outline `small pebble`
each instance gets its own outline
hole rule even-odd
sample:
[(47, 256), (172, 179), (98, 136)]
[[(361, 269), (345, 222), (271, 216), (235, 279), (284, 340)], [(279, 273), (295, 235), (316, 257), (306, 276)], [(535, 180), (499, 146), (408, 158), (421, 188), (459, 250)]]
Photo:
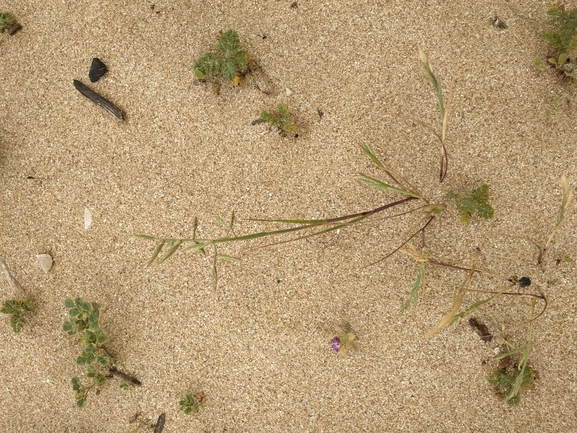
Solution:
[(97, 58), (93, 58), (89, 73), (89, 77), (91, 82), (95, 82), (99, 80), (102, 76), (106, 74), (107, 70), (107, 69), (106, 65)]
[(53, 264), (53, 260), (50, 254), (37, 254), (36, 257), (42, 269), (45, 273), (49, 272)]
[(286, 96), (291, 96), (293, 94), (293, 90), (292, 92), (289, 88), (284, 89), (286, 90)]

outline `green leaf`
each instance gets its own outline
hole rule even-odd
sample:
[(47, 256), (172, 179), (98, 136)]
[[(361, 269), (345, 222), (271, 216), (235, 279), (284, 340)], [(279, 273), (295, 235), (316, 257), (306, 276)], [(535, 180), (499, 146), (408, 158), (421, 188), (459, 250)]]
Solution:
[(446, 194), (447, 198), (456, 200), (456, 205), (460, 213), (462, 223), (467, 223), (472, 215), (476, 215), (481, 218), (488, 219), (493, 218), (494, 210), (488, 203), (489, 195), (489, 186), (484, 183), (481, 187), (457, 194), (452, 192)]
[(361, 140), (359, 140), (364, 152), (368, 155), (375, 164), (381, 168), (384, 168), (383, 164), (380, 161), (376, 156), (372, 148)]
[(77, 398), (77, 407), (82, 408), (86, 405), (87, 400), (87, 396), (83, 396), (79, 398)]
[(236, 257), (222, 254), (217, 254), (217, 257), (228, 261), (235, 262), (240, 262), (241, 260), (241, 259)]
[(166, 260), (174, 254), (179, 248), (182, 243), (182, 240), (176, 240), (171, 248), (169, 248), (165, 255), (159, 259), (158, 264), (160, 264)]
[(228, 30), (227, 32), (223, 33), (216, 47), (223, 53), (225, 58), (229, 58), (235, 55), (239, 49), (240, 45), (240, 40), (238, 34), (233, 30)]
[(192, 245), (186, 248), (186, 251), (191, 250), (202, 250), (207, 246), (211, 244), (211, 242), (206, 242), (200, 243), (199, 241), (199, 243)]
[(71, 299), (67, 298), (65, 301), (65, 306), (67, 309), (71, 309), (74, 308), (75, 304), (74, 303)]
[(409, 292), (409, 297), (403, 305), (401, 309), (401, 313), (404, 313), (410, 306), (412, 304), (416, 306), (418, 302), (418, 291), (420, 287), (423, 283), (425, 274), (425, 269), (424, 265), (421, 265), (419, 271), (416, 281)]
[(195, 64), (193, 68), (196, 76), (201, 79), (207, 75), (211, 75), (215, 74), (219, 72), (221, 67), (221, 60), (218, 54), (214, 53), (207, 53), (198, 60)]
[(144, 235), (133, 235), (132, 238), (139, 240), (150, 241), (157, 240), (159, 240), (155, 237)]
[(224, 60), (223, 60), (220, 66), (220, 72), (228, 79), (232, 81), (236, 75), (237, 69), (234, 59), (226, 59)]
[(245, 72), (248, 66), (249, 58), (250, 60), (250, 55), (245, 51), (238, 51), (234, 56), (234, 61), (238, 72)]
[(389, 185), (377, 179), (370, 177), (366, 176), (363, 178), (359, 178), (359, 182), (378, 189), (388, 190), (406, 195), (417, 198), (422, 198), (420, 195), (404, 190), (400, 188)]

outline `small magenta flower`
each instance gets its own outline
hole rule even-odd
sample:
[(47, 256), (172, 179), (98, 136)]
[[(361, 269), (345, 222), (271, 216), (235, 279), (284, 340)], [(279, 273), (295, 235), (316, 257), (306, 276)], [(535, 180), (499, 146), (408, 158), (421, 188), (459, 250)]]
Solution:
[(332, 339), (333, 345), (332, 343), (331, 347), (336, 353), (340, 352), (341, 348), (341, 342), (339, 338), (340, 337), (335, 337)]

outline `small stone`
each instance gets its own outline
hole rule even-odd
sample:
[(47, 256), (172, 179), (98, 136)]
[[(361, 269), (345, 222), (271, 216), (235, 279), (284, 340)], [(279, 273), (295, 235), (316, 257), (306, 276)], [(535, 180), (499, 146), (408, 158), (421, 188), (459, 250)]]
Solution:
[(292, 91), (288, 88), (285, 89), (286, 93), (286, 96), (291, 96), (293, 93), (293, 91)]
[(53, 264), (53, 260), (51, 256), (48, 254), (38, 254), (40, 255), (36, 255), (36, 257), (42, 269), (45, 273), (49, 272)]
[(93, 58), (89, 73), (89, 77), (91, 82), (95, 82), (97, 81), (107, 72), (107, 68), (105, 64), (101, 62), (99, 58)]

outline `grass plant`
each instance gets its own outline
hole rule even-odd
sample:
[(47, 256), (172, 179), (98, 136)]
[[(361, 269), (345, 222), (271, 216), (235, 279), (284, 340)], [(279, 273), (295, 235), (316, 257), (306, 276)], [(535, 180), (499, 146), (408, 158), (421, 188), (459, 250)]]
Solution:
[[(533, 306), (537, 301), (542, 303), (542, 311), (530, 319), (529, 323), (541, 316), (547, 307), (547, 298), (538, 290), (526, 293), (526, 285), (513, 276), (500, 275), (479, 265), (478, 253), (471, 264), (456, 264), (450, 261), (432, 257), (424, 251), (426, 230), (436, 218), (441, 218), (449, 203), (430, 199), (401, 174), (382, 163), (372, 148), (361, 140), (360, 145), (362, 150), (379, 170), (384, 174), (384, 179), (371, 175), (362, 175), (358, 181), (364, 185), (398, 195), (396, 199), (362, 212), (326, 219), (249, 219), (258, 222), (285, 224), (291, 227), (240, 235), (236, 235), (232, 230), (232, 218), (229, 224), (219, 221), (229, 232), (229, 236), (213, 238), (199, 238), (195, 236), (197, 224), (196, 217), (193, 222), (192, 236), (188, 238), (162, 238), (139, 234), (135, 238), (146, 241), (155, 241), (157, 245), (148, 264), (162, 263), (179, 249), (196, 252), (206, 255), (206, 248), (212, 248), (213, 288), (217, 283), (217, 259), (227, 257), (236, 261), (240, 258), (220, 255), (217, 249), (221, 245), (279, 236), (296, 235), (287, 239), (264, 245), (260, 248), (317, 236), (365, 222), (379, 214), (403, 207), (402, 211), (391, 215), (387, 213), (384, 219), (398, 218), (410, 214), (421, 215), (415, 229), (411, 230), (397, 246), (369, 265), (380, 263), (400, 250), (415, 260), (419, 266), (417, 278), (409, 293), (409, 297), (402, 305), (401, 311), (406, 311), (409, 307), (418, 303), (419, 292), (425, 285), (426, 267), (439, 266), (465, 274), (454, 294), (451, 308), (427, 334), (428, 339), (450, 324), (454, 324), (478, 309), (506, 296), (522, 301), (530, 300)], [(416, 119), (411, 120), (434, 132), (440, 143), (439, 183), (443, 183), (448, 171), (448, 154), (447, 150), (448, 112), (439, 78), (435, 75), (425, 54), (419, 49), (420, 59), (426, 75), (434, 87), (440, 118), (440, 132)], [(489, 185), (483, 185), (463, 192), (448, 192), (443, 198), (455, 203), (462, 223), (466, 223), (476, 216), (483, 219), (493, 218), (494, 211), (489, 202)], [(564, 175), (561, 180), (563, 195), (562, 203), (553, 232), (543, 246), (539, 246), (538, 264), (542, 262), (555, 234), (568, 213), (573, 198), (567, 179)], [(481, 274), (497, 280), (499, 284), (495, 290), (478, 290), (471, 287), (471, 282)], [(332, 339), (333, 350), (341, 351), (344, 343), (354, 340), (343, 333)], [(465, 298), (471, 295), (486, 295), (465, 307)], [(515, 376), (514, 388), (507, 392), (519, 392), (518, 382), (524, 383), (524, 377)], [(414, 246), (412, 242), (420, 234), (421, 250)]]

